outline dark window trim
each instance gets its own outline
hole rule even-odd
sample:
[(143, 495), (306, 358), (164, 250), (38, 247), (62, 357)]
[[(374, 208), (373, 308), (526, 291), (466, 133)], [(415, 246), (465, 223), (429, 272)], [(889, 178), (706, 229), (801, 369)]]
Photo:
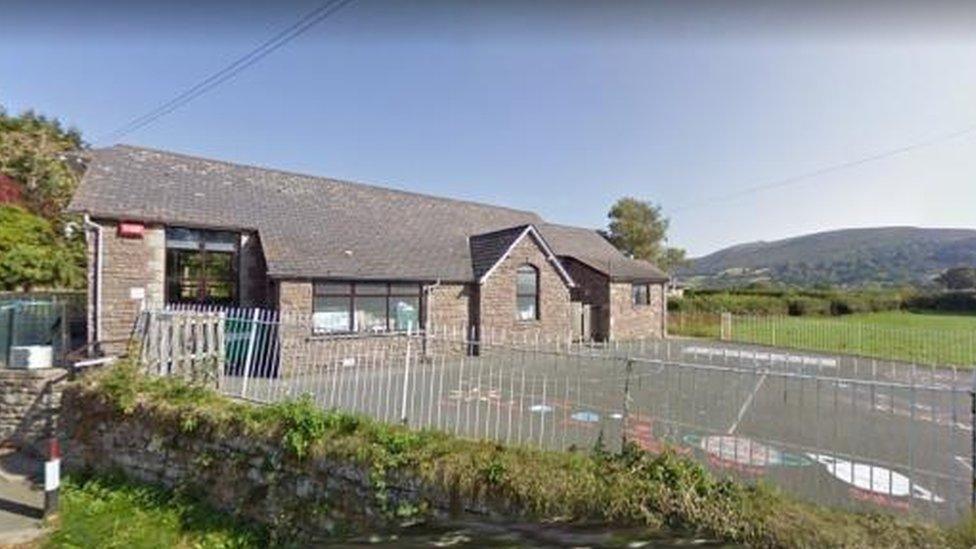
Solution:
[[(241, 298), (240, 293), (242, 285), (241, 280), (242, 275), (241, 268), (241, 241), (240, 234), (232, 231), (213, 229), (201, 229), (178, 226), (168, 226), (163, 227), (164, 234), (163, 295), (165, 304), (210, 304), (199, 299), (200, 287), (206, 287), (207, 276), (205, 268), (198, 289), (198, 297), (194, 300), (172, 299), (169, 280), (169, 253), (171, 249), (175, 250), (196, 251), (201, 253), (204, 266), (208, 252), (219, 253), (231, 253), (233, 273), (231, 280), (233, 284), (232, 297), (226, 305), (233, 307), (239, 306)], [(233, 251), (229, 252), (225, 251), (207, 250), (205, 245), (206, 241), (201, 241), (197, 250), (186, 248), (170, 248), (168, 244), (170, 238), (165, 234), (167, 228), (178, 229), (189, 229), (203, 233), (232, 233), (236, 235), (233, 246)]]
[[(651, 305), (651, 283), (641, 282), (631, 284), (631, 301), (633, 306), (643, 307)], [(638, 301), (635, 291), (639, 288), (643, 288), (644, 292), (643, 301)]]
[[(522, 263), (516, 270), (516, 318), (521, 322), (532, 322), (541, 320), (541, 303), (540, 299), (541, 291), (541, 272), (539, 268), (532, 264), (528, 263)], [(518, 283), (518, 275), (524, 268), (528, 268), (532, 269), (535, 279), (535, 292), (531, 294), (519, 292)], [(522, 319), (518, 307), (518, 299), (521, 297), (534, 297), (534, 304), (535, 316), (531, 319)]]
[[(349, 323), (345, 331), (326, 332), (330, 334), (349, 334), (360, 333), (355, 331), (355, 321), (356, 301), (357, 297), (372, 298), (384, 298), (385, 303), (386, 333), (391, 332), (390, 321), (390, 298), (403, 297), (412, 297), (418, 299), (418, 324), (417, 329), (422, 329), (426, 325), (425, 310), (424, 282), (388, 280), (338, 279), (314, 279), (312, 283), (312, 314), (315, 314), (315, 298), (324, 297), (331, 297), (348, 298), (349, 302), (348, 314), (349, 318)], [(358, 284), (367, 285), (385, 285), (386, 293), (364, 294), (356, 294), (356, 288)], [(340, 292), (318, 291), (318, 286), (327, 284), (349, 284), (348, 292)], [(409, 293), (400, 291), (394, 292), (392, 287), (394, 286), (417, 285), (417, 293)]]

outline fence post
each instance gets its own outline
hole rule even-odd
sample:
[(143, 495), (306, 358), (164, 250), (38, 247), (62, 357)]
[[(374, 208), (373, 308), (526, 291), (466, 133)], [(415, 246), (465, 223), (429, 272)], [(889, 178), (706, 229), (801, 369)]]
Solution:
[(630, 380), (633, 367), (633, 359), (627, 359), (626, 364), (626, 372), (623, 401), (623, 408), (622, 427), (621, 438), (622, 442), (621, 451), (626, 450), (627, 440), (627, 435), (629, 427), (630, 405), (631, 398), (630, 395)]
[(401, 421), (404, 425), (408, 425), (407, 408), (409, 381), (409, 377), (411, 353), (411, 344), (412, 322), (408, 322), (405, 361), (404, 378), (401, 411)]
[(731, 313), (723, 312), (721, 318), (720, 339), (723, 341), (728, 341), (731, 339), (732, 317)]
[(217, 359), (218, 390), (223, 388), (223, 379), (226, 361), (225, 326), (225, 313), (222, 311), (216, 313), (216, 325), (215, 332)]
[(241, 392), (241, 397), (246, 397), (249, 375), (251, 367), (251, 362), (254, 350), (258, 320), (259, 309), (254, 309), (251, 320), (251, 330), (246, 354), (244, 364), (244, 368)]

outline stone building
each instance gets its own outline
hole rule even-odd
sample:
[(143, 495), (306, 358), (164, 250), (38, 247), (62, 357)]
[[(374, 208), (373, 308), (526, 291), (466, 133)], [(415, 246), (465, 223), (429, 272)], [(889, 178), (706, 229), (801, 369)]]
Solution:
[(127, 339), (140, 309), (181, 303), (270, 308), (287, 315), (307, 315), (312, 335), (344, 333), (384, 333), (418, 328), (449, 327), (482, 333), (491, 330), (600, 340), (663, 336), (666, 315), (665, 274), (649, 263), (627, 258), (593, 230), (547, 223), (536, 213), (128, 146), (97, 150), (72, 202), (71, 211), (84, 214), (88, 233), (89, 339), (110, 343)]

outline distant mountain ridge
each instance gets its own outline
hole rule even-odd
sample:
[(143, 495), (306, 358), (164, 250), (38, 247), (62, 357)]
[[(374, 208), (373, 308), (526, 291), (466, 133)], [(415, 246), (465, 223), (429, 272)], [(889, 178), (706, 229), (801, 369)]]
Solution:
[(874, 285), (926, 284), (947, 268), (962, 265), (976, 265), (976, 229), (938, 229), (896, 226), (889, 227), (846, 229), (817, 233), (768, 242), (762, 241), (736, 245), (693, 260), (680, 274), (693, 285), (722, 287), (764, 281), (796, 285), (827, 284), (854, 287)]

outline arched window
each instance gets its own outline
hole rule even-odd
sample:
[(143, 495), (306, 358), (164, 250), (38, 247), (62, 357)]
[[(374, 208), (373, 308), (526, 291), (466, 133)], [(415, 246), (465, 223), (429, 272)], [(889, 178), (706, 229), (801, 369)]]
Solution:
[(517, 271), (516, 290), (517, 312), (517, 319), (522, 321), (537, 320), (540, 318), (539, 304), (539, 272), (537, 268), (528, 264), (519, 267)]

